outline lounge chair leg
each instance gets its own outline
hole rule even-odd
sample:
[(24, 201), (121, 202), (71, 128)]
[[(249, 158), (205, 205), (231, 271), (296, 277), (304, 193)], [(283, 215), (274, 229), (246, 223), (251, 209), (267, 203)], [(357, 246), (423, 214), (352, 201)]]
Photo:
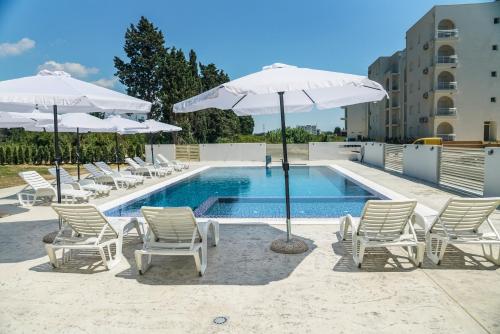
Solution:
[(195, 262), (196, 268), (200, 276), (202, 276), (204, 272), (202, 269), (202, 265), (201, 264), (199, 251), (194, 254), (193, 255)]
[[(432, 234), (428, 234), (427, 236), (426, 234), (426, 241), (427, 255), (431, 261), (435, 264), (439, 265), (442, 259), (443, 258), (447, 243), (441, 238), (437, 237), (436, 236)], [(434, 239), (435, 241), (435, 247), (433, 244)]]
[(55, 251), (52, 244), (46, 244), (45, 246), (49, 259), (50, 262), (53, 267), (56, 268), (58, 267), (58, 261), (56, 256)]
[(135, 254), (136, 266), (139, 274), (141, 275), (146, 271), (143, 269), (142, 262), (142, 253), (139, 251), (135, 251), (134, 254)]
[(362, 262), (363, 262), (365, 252), (365, 248), (366, 249), (364, 244), (360, 243), (360, 246), (358, 258), (359, 258), (358, 267), (361, 267)]
[(99, 247), (99, 253), (102, 259), (103, 263), (106, 268), (107, 269), (109, 270), (110, 268), (108, 264), (108, 263), (103, 247)]
[(500, 245), (495, 245), (489, 244), (487, 245), (481, 244), (484, 256), (486, 259), (492, 262), (496, 265), (500, 265)]

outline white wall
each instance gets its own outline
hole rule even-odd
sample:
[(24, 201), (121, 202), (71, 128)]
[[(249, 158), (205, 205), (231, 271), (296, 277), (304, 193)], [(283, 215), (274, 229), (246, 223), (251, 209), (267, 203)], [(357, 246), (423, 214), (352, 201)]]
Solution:
[(231, 143), (229, 144), (200, 144), (200, 161), (260, 161), (265, 162), (266, 150), (266, 143)]
[[(155, 157), (156, 159), (156, 154), (160, 153), (168, 159), (171, 160), (175, 160), (175, 145), (173, 144), (154, 144), (153, 147)], [(145, 146), (145, 150), (146, 160), (147, 162), (151, 162), (151, 148), (149, 144)]]
[(375, 142), (369, 142), (367, 143), (363, 143), (363, 147), (364, 155), (363, 162), (369, 164), (373, 165), (377, 167), (384, 168), (384, 157), (385, 159), (384, 150), (384, 144)]
[(353, 147), (351, 146), (363, 144), (359, 142), (309, 142), (309, 160), (355, 160), (358, 154), (352, 151), (360, 152), (360, 147)]
[(485, 167), (484, 188), (483, 197), (500, 197), (500, 148), (488, 147), (490, 148), (485, 148), (486, 155), (485, 156)]
[(435, 183), (439, 183), (439, 176), (440, 152), (441, 148), (440, 146), (424, 145), (415, 145), (409, 144), (403, 146), (403, 174), (430, 182)]

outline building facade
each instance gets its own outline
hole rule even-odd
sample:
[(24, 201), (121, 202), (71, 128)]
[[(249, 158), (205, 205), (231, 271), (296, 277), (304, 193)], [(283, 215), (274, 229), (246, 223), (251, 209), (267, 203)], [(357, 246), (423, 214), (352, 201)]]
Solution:
[[(369, 104), (368, 111), (370, 128), (369, 137), (377, 140), (401, 138), (405, 140), (411, 140), (415, 138), (438, 136), (448, 140), (471, 141), (500, 141), (500, 41), (500, 0), (486, 3), (435, 6), (406, 32), (406, 49), (396, 53), (390, 57), (380, 57), (369, 67), (368, 76), (380, 83), (387, 89), (390, 97), (385, 103), (385, 115), (380, 105)], [(396, 65), (399, 70), (399, 78), (388, 71)]]

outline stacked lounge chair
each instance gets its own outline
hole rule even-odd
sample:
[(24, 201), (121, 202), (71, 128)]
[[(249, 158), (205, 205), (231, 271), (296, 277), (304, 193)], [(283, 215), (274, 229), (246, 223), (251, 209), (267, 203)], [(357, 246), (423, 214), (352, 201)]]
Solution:
[(133, 158), (134, 161), (142, 167), (146, 167), (151, 166), (158, 170), (161, 170), (165, 172), (167, 174), (165, 175), (170, 175), (172, 173), (173, 169), (174, 168), (169, 167), (165, 167), (160, 165), (160, 164), (155, 163), (154, 165), (146, 162), (139, 157), (138, 158), (137, 156)]
[[(90, 179), (83, 179), (79, 181), (74, 180), (74, 179), (64, 168), (60, 167), (60, 179), (62, 184), (68, 184), (72, 185), (76, 189), (83, 190), (92, 192), (96, 196), (100, 196), (109, 195), (112, 188), (111, 186), (101, 184), (97, 184), (94, 180)], [(51, 175), (56, 176), (56, 169), (57, 168), (53, 167), (48, 169)]]
[(166, 172), (162, 170), (157, 169), (153, 166), (141, 166), (131, 158), (125, 158), (125, 162), (127, 163), (133, 174), (137, 174), (151, 177), (156, 176), (165, 176)]
[(132, 187), (136, 185), (136, 181), (132, 179), (119, 176), (115, 176), (110, 174), (105, 173), (92, 164), (84, 164), (84, 168), (88, 171), (97, 184), (109, 184), (113, 185), (117, 189), (121, 189), (128, 188)]
[(157, 154), (157, 160), (161, 166), (170, 167), (177, 171), (181, 171), (184, 169), (188, 169), (189, 165), (186, 163), (181, 162), (178, 160), (173, 160), (171, 161), (169, 160), (161, 154)]
[[(22, 206), (31, 205), (35, 205), (38, 199), (47, 202), (51, 202), (57, 195), (56, 189), (36, 171), (27, 171), (25, 172), (20, 172), (19, 175), (28, 185), (25, 189), (21, 190), (18, 194), (18, 200)], [(78, 202), (88, 202), (92, 194), (91, 192), (84, 190), (80, 190), (74, 189), (71, 185), (62, 183), (61, 186), (61, 197), (63, 201), (75, 203)]]
[(143, 184), (144, 182), (144, 177), (140, 175), (137, 175), (133, 174), (129, 171), (123, 171), (117, 172), (119, 171), (114, 170), (106, 163), (102, 161), (101, 161), (93, 163), (97, 166), (97, 167), (105, 173), (111, 175), (118, 177), (128, 178), (129, 179), (133, 179), (135, 182), (135, 184)]

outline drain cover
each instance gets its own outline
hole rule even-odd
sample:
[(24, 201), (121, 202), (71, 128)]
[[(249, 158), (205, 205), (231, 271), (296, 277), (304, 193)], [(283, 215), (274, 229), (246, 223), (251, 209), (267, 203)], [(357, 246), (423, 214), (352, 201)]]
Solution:
[(213, 322), (218, 325), (222, 325), (226, 323), (228, 321), (228, 317), (223, 316), (219, 316), (215, 318), (214, 318)]

